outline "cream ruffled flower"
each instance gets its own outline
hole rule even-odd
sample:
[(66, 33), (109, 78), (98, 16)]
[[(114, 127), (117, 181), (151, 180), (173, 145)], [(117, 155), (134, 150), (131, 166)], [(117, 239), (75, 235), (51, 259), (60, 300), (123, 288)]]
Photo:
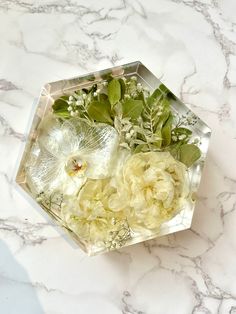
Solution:
[(115, 240), (112, 236), (116, 235), (115, 232), (120, 228), (121, 224), (126, 218), (124, 214), (121, 210), (112, 211), (109, 206), (109, 198), (117, 191), (110, 185), (110, 179), (105, 179), (101, 180), (88, 180), (80, 191), (78, 197), (68, 197), (63, 206), (61, 216), (69, 228), (74, 231), (77, 236), (82, 240), (97, 245), (100, 243), (104, 245), (110, 241)]
[(118, 134), (114, 128), (105, 124), (98, 124), (95, 126), (91, 126), (85, 122), (79, 119), (73, 118), (62, 122), (53, 116), (49, 116), (41, 123), (39, 136), (30, 153), (31, 157), (26, 167), (27, 182), (30, 187), (32, 192), (36, 194), (42, 192), (51, 193), (52, 191), (59, 190), (67, 194), (72, 194), (78, 192), (81, 187), (85, 182), (87, 178), (97, 179), (109, 177), (111, 174), (112, 165), (116, 149), (118, 145)]
[(168, 152), (148, 152), (146, 153), (138, 153), (128, 158), (124, 165), (122, 174), (114, 182), (117, 189), (117, 194), (113, 194), (110, 199), (110, 205), (113, 210), (121, 206), (126, 207), (129, 212), (128, 219), (131, 228), (138, 231), (139, 228), (154, 229), (158, 228), (163, 222), (172, 218), (183, 206), (185, 200), (189, 193), (187, 175), (187, 170), (184, 164), (175, 160)]
[(135, 232), (141, 233), (145, 232), (151, 232), (158, 229), (162, 223), (170, 219), (183, 208), (189, 192), (188, 189), (187, 171), (185, 165), (175, 160), (169, 153), (163, 152), (150, 152), (146, 153), (141, 153), (131, 156), (124, 154), (120, 156), (124, 164), (120, 163), (113, 178), (98, 180), (88, 180), (80, 191), (78, 197), (68, 198), (63, 205), (62, 213), (62, 217), (67, 224), (69, 228), (77, 234), (79, 238), (91, 244), (105, 244), (110, 243), (112, 247), (118, 247), (123, 245), (130, 236), (130, 229)]

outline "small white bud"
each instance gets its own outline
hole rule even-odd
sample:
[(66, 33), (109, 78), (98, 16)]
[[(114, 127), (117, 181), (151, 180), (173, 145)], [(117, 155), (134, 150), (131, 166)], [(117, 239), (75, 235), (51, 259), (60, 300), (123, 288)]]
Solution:
[(129, 133), (128, 132), (125, 136), (126, 139), (129, 140), (131, 139), (131, 134)]
[(84, 100), (85, 98), (86, 100), (87, 96), (84, 92), (82, 96)]
[(93, 95), (95, 98), (97, 96), (97, 92), (94, 92)]
[(183, 134), (179, 136), (179, 139), (182, 140), (186, 138), (186, 136), (187, 135)]
[(70, 114), (73, 118), (75, 116), (75, 112), (73, 111), (71, 111)]
[(69, 96), (69, 101), (73, 101), (73, 96)]
[(99, 93), (102, 91), (99, 89), (98, 88), (96, 92)]
[(68, 109), (68, 111), (72, 111), (72, 106), (69, 106)]
[(131, 79), (131, 80), (136, 81), (137, 81), (137, 77), (136, 76), (132, 76)]
[(143, 88), (141, 83), (139, 83), (138, 82), (137, 87), (138, 92), (141, 92)]
[(81, 100), (77, 100), (76, 103), (77, 106), (79, 106), (83, 103), (82, 102)]

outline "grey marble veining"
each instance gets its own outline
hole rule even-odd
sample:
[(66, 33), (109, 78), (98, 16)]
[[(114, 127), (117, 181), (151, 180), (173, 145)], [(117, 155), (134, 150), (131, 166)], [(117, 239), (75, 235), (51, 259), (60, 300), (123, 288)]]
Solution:
[[(236, 253), (236, 108), (236, 4), (234, 0), (175, 0), (145, 1), (126, 0), (122, 1), (60, 0), (32, 1), (2, 0), (0, 6), (0, 180), (1, 195), (0, 208), (0, 313), (14, 313), (34, 314), (40, 313), (163, 314), (236, 313), (236, 269), (235, 265)], [(15, 164), (25, 139), (25, 133), (32, 110), (32, 106), (39, 93), (41, 86), (46, 82), (78, 75), (139, 59), (149, 68), (211, 127), (213, 132), (207, 162), (198, 195), (198, 201), (191, 229), (104, 255), (90, 258), (66, 241), (52, 224), (17, 192), (14, 185)]]

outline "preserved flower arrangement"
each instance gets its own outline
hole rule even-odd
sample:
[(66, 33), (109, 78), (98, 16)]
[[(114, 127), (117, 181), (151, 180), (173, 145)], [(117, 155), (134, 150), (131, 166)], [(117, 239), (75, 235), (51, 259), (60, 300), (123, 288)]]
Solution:
[[(181, 103), (166, 86), (159, 82), (141, 63), (137, 62), (90, 75), (73, 84), (76, 79), (69, 80), (69, 87), (62, 84), (53, 92), (51, 85), (46, 86), (42, 97), (44, 106), (39, 103), (37, 116), (34, 120), (29, 139), (17, 177), (17, 182), (76, 239), (82, 248), (90, 255), (115, 249), (161, 235), (190, 227), (194, 203), (194, 194), (199, 183), (202, 164), (206, 154), (210, 132), (209, 128)], [(139, 73), (146, 71), (157, 84), (153, 88)], [(136, 66), (136, 72), (131, 70)], [(197, 178), (193, 177), (197, 172)]]

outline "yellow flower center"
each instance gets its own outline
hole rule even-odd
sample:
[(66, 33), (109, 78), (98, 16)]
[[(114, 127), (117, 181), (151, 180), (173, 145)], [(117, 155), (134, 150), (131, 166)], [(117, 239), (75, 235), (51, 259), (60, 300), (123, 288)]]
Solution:
[(65, 168), (66, 171), (69, 176), (82, 176), (84, 175), (87, 168), (87, 163), (84, 159), (83, 161), (79, 156), (71, 156), (73, 157), (69, 157), (66, 163)]

